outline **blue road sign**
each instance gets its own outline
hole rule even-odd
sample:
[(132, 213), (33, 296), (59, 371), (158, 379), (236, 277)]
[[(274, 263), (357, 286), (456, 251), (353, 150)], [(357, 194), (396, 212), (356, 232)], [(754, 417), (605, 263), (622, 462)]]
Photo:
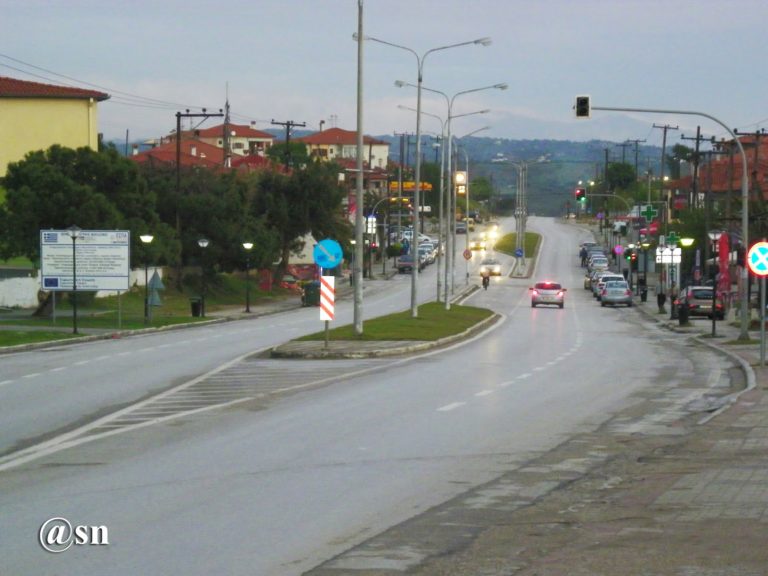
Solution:
[(517, 248), (515, 251), (515, 256), (519, 258), (524, 256), (524, 252), (522, 248)]
[(322, 268), (334, 268), (342, 263), (343, 253), (341, 246), (337, 241), (330, 239), (323, 239), (314, 246), (313, 254), (314, 262)]
[(756, 242), (750, 249), (748, 253), (748, 265), (750, 270), (755, 274), (759, 276), (764, 276), (768, 275), (768, 242)]

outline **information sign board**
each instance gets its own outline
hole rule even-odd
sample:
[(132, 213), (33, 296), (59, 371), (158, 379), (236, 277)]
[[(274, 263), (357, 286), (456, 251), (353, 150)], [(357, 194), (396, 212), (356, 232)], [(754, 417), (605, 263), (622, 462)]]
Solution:
[(72, 239), (68, 230), (40, 230), (41, 258), (41, 286), (43, 290), (56, 291), (71, 291), (73, 287), (73, 260), (75, 267), (77, 282), (76, 290), (89, 291), (124, 291), (129, 289), (130, 279), (130, 231), (122, 230), (103, 231), (99, 230), (80, 230), (76, 239)]

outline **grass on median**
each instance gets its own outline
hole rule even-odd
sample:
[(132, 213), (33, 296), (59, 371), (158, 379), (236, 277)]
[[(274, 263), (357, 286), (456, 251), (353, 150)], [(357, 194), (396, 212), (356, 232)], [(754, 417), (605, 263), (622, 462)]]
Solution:
[(70, 333), (49, 331), (27, 331), (5, 330), (0, 330), (0, 347), (14, 346), (18, 345), (67, 339), (78, 336)]
[[(497, 241), (494, 247), (495, 250), (510, 255), (514, 255), (517, 243), (517, 234), (513, 232), (505, 235)], [(541, 234), (530, 232), (526, 232), (524, 240), (524, 249), (526, 257), (531, 258), (536, 256), (538, 245), (541, 239)]]
[[(403, 340), (431, 341), (460, 333), (494, 314), (491, 310), (467, 306), (452, 305), (450, 310), (445, 310), (445, 304), (434, 302), (418, 306), (418, 318), (412, 318), (410, 309), (405, 311), (364, 321), (362, 335), (355, 335), (353, 325), (346, 325), (329, 331), (329, 340), (355, 340), (360, 341)], [(298, 339), (301, 340), (323, 340), (326, 332), (318, 332)]]

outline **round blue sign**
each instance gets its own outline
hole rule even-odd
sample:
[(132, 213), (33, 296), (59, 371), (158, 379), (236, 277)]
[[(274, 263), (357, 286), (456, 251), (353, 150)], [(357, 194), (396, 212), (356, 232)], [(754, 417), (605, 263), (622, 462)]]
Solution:
[(342, 263), (343, 253), (341, 246), (337, 241), (330, 239), (323, 239), (314, 246), (313, 254), (314, 262), (322, 268), (334, 268)]
[(519, 258), (524, 256), (524, 252), (522, 248), (517, 248), (515, 251), (515, 256)]

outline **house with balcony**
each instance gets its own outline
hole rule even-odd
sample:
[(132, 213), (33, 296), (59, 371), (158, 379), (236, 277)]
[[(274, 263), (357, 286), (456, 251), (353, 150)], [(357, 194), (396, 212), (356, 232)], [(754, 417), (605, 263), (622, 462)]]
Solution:
[(223, 149), (226, 141), (232, 156), (265, 156), (267, 151), (273, 144), (275, 137), (271, 134), (256, 129), (251, 126), (228, 123), (203, 129), (194, 130), (194, 138), (206, 143)]
[[(738, 147), (733, 140), (725, 140), (716, 144), (713, 151), (704, 154), (706, 160), (699, 163), (695, 189), (693, 175), (688, 175), (678, 179), (666, 182), (664, 186), (672, 200), (672, 209), (682, 209), (688, 206), (704, 206), (706, 194), (711, 193), (713, 202), (725, 201), (729, 197), (732, 203), (740, 203), (743, 172), (743, 166)], [(738, 136), (745, 153), (747, 163), (748, 185), (751, 198), (768, 205), (768, 134)]]
[[(300, 142), (306, 145), (308, 155), (326, 161), (357, 160), (357, 132), (344, 130), (339, 128), (331, 128), (303, 137), (294, 139), (295, 142)], [(385, 170), (387, 166), (389, 153), (389, 142), (375, 139), (364, 135), (363, 140), (365, 168), (369, 170), (380, 169)]]
[(86, 89), (33, 82), (0, 76), (0, 172), (0, 177), (5, 175), (9, 163), (21, 160), (31, 151), (44, 150), (55, 144), (71, 148), (89, 147), (96, 150), (99, 143), (98, 120), (98, 103), (108, 99), (109, 95), (103, 92)]

